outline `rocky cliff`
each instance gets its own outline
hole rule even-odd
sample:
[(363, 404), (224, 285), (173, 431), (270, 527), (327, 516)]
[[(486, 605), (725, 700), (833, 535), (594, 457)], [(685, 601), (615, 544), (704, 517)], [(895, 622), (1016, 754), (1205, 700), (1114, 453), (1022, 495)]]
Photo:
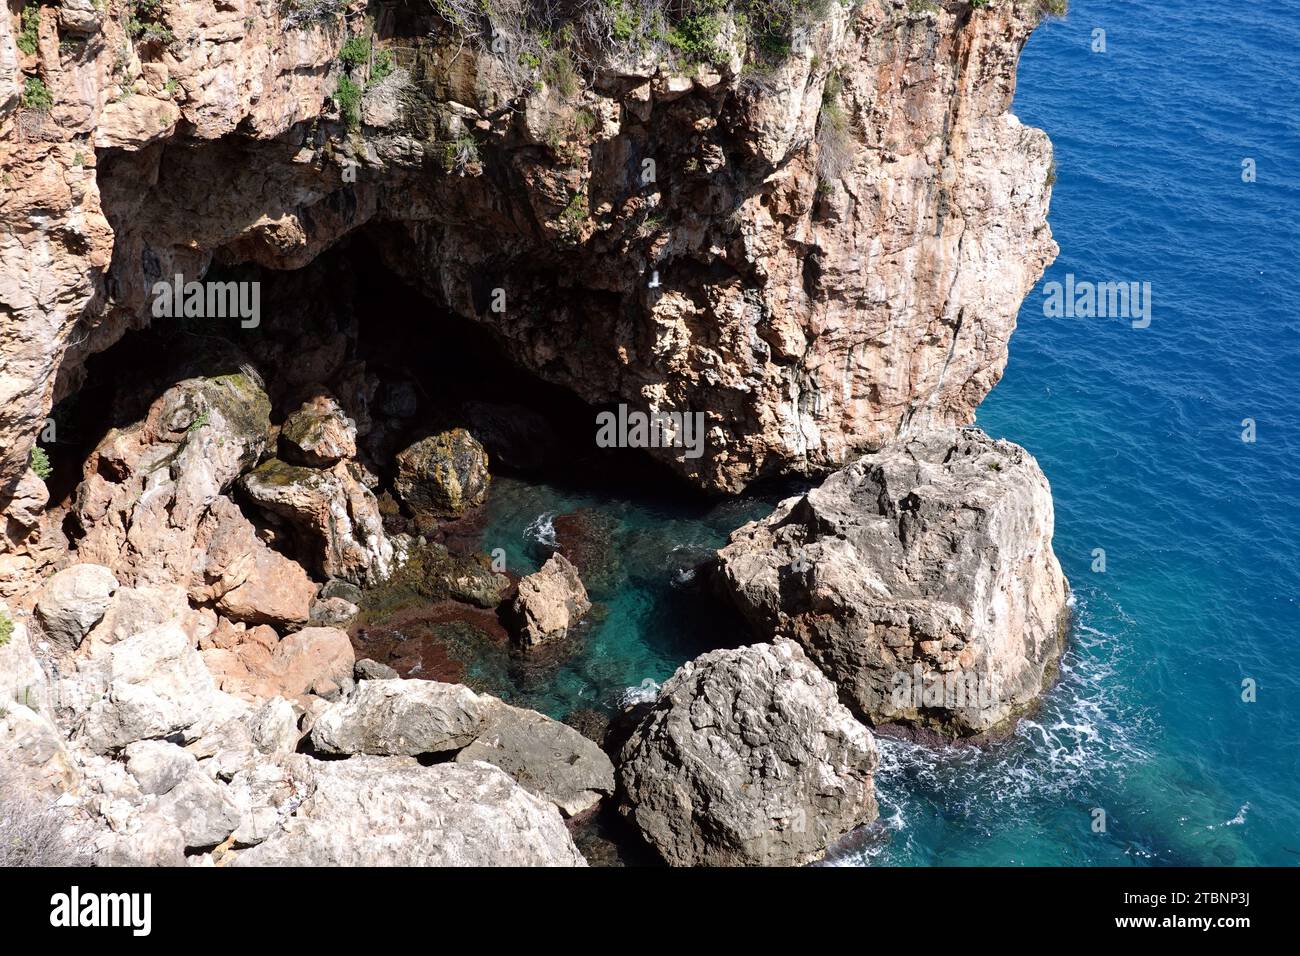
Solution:
[[(699, 460), (662, 452), (677, 469), (706, 486), (734, 490), (767, 471), (822, 471), (921, 422), (964, 422), (1000, 375), (1019, 302), (1056, 251), (1045, 222), (1050, 183), (1050, 143), (1009, 113), (1018, 53), (1038, 17), (1034, 2), (916, 4), (893, 0), (826, 5), (773, 56), (725, 19), (706, 63), (651, 34), (596, 47), (582, 28), (558, 65), (545, 50), (529, 72), (480, 41), (492, 18), (469, 32), (419, 4), (278, 3), (274, 0), (130, 3), (69, 0), (0, 19), (1, 303), (0, 478), (11, 491), (54, 399), (77, 388), (85, 358), (150, 320), (150, 288), (160, 279), (199, 277), (215, 262), (298, 268), (348, 232), (374, 226), (394, 268), (461, 315), (489, 324), (522, 366), (591, 400), (706, 414), (709, 440)], [(356, 69), (359, 103), (337, 95), (348, 68), (338, 55), (349, 36), (374, 34), (369, 63)], [(379, 51), (392, 72), (373, 80)]]
[[(399, 458), (397, 441), (414, 426), (420, 381), (383, 382), (357, 353), (358, 321), (385, 322), (380, 311), (338, 319), (355, 241), (433, 312), (481, 332), (527, 377), (562, 390), (584, 417), (598, 405), (703, 417), (701, 453), (648, 449), (697, 487), (731, 493), (772, 474), (823, 475), (877, 450), (965, 423), (1001, 373), (1020, 301), (1056, 251), (1045, 221), (1051, 182), (1049, 141), (1009, 113), (1018, 54), (1039, 15), (1039, 0), (737, 0), (604, 0), (563, 4), (307, 0), (64, 0), (12, 5), (0, 22), (0, 497), (0, 689), (11, 699), (0, 747), (39, 787), (66, 793), (98, 862), (393, 862), (391, 842), (353, 839), (405, 803), (476, 808), (427, 846), (399, 832), (403, 862), (582, 863), (562, 822), (612, 795), (615, 768), (563, 726), (448, 684), (400, 680), (355, 658), (343, 625), (357, 613), (363, 587), (437, 567), (438, 586), (420, 595), (496, 607), (512, 582), (423, 538), (487, 493), (487, 454), (468, 431), (431, 429), (427, 447), (453, 452)], [(848, 669), (785, 606), (769, 625), (795, 639), (687, 664), (630, 743), (617, 782), (645, 838), (674, 862), (803, 862), (874, 813), (872, 738), (835, 697), (871, 714), (878, 675), (855, 658)], [(93, 364), (136, 330), (181, 325), (202, 355), (170, 351), (163, 381), (120, 362), (111, 425), (87, 437), (74, 487), (46, 487), (34, 445), (57, 402), (86, 392)], [(745, 688), (744, 707), (717, 711), (736, 737), (726, 779), (743, 785), (777, 757), (815, 772), (681, 828), (665, 825), (680, 783), (709, 775), (674, 753), (695, 699), (715, 686)], [(268, 286), (236, 343), (209, 333), (207, 312), (178, 310), (183, 283), (207, 279)], [(946, 668), (957, 638), (988, 642), (956, 625), (912, 641)], [(753, 707), (787, 697), (766, 732), (785, 749), (753, 745), (746, 728)], [(1031, 697), (1054, 651), (1034, 646), (1030, 671), (1011, 675)], [(956, 580), (917, 558), (924, 601)], [(1050, 560), (1050, 501), (1030, 523)], [(788, 556), (765, 540), (752, 559), (776, 568)], [(412, 758), (457, 753), (430, 778)], [(1014, 591), (1019, 568), (995, 564), (996, 586)], [(1017, 620), (1001, 620), (991, 641), (1020, 639)], [(401, 518), (400, 501), (450, 505)], [(456, 720), (469, 726), (444, 740), (426, 737)], [(546, 761), (568, 749), (570, 772)], [(1002, 524), (978, 533), (1002, 546)]]

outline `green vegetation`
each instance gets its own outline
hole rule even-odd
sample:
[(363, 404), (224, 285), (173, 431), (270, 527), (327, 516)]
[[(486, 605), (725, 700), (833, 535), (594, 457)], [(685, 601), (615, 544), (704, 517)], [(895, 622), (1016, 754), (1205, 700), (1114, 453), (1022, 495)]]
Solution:
[(26, 55), (36, 54), (38, 41), (39, 9), (36, 4), (32, 4), (22, 9), (20, 17), (20, 31), (15, 39), (16, 44), (20, 51)]
[(0, 647), (6, 646), (11, 640), (14, 628), (14, 624), (7, 614), (0, 610)]
[(163, 5), (162, 0), (132, 0), (128, 8), (127, 33), (134, 40), (146, 43), (157, 43), (167, 47), (174, 41), (174, 34), (161, 20)]
[(338, 79), (337, 85), (333, 97), (339, 108), (342, 118), (349, 129), (353, 129), (360, 125), (361, 115), (361, 103), (363, 87), (346, 75), (342, 75)]
[(53, 96), (42, 80), (38, 77), (28, 77), (25, 81), (21, 101), (21, 107), (44, 113), (48, 112), (53, 104)]
[(32, 471), (42, 480), (46, 480), (51, 476), (53, 469), (47, 453), (44, 449), (37, 445), (31, 449), (29, 461), (29, 465)]
[(579, 91), (579, 78), (576, 66), (572, 58), (565, 49), (553, 50), (546, 58), (542, 71), (542, 80), (549, 86), (555, 89), (565, 98), (572, 98)]
[(369, 36), (358, 35), (349, 38), (344, 44), (339, 53), (339, 58), (349, 71), (365, 64), (369, 61), (371, 49), (371, 42)]
[(370, 81), (375, 84), (391, 74), (395, 68), (395, 64), (392, 53), (387, 50), (377, 50), (375, 54), (373, 63), (371, 68)]
[(343, 15), (348, 5), (349, 0), (281, 0), (280, 7), (283, 25), (287, 29), (297, 29), (306, 28), (319, 24), (331, 23)]

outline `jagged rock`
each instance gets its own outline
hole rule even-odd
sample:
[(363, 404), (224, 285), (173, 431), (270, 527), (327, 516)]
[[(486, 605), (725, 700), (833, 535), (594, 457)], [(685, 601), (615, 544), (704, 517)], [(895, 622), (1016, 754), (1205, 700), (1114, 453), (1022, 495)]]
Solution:
[(419, 680), (368, 680), (361, 682), (354, 697), (333, 706), (317, 718), (311, 732), (312, 743), (319, 751), (338, 754), (415, 755), (459, 750), (474, 741), (481, 731), (484, 719), (493, 699), (481, 696), (462, 685)]
[(136, 819), (133, 829), (123, 833), (113, 832), (101, 834), (95, 845), (93, 854), (95, 865), (103, 867), (178, 867), (186, 865), (185, 840), (179, 828), (169, 822), (155, 818), (148, 821)]
[(313, 761), (301, 755), (287, 753), (267, 762), (259, 762), (237, 773), (230, 782), (228, 792), (241, 814), (241, 820), (233, 835), (235, 844), (242, 847), (257, 845), (279, 830), (285, 821), (311, 792)]
[(723, 585), (762, 634), (780, 633), (797, 639), (858, 711), (875, 722), (904, 721), (959, 735), (987, 732), (1022, 710), (1039, 694), (1059, 655), (1068, 589), (1052, 549), (1053, 507), (1047, 482), (1032, 456), (1016, 445), (992, 439), (977, 429), (941, 429), (904, 439), (841, 470), (804, 496), (786, 500), (769, 517), (739, 529), (719, 554)]
[[(198, 531), (211, 507), (221, 507), (222, 497), (242, 472), (257, 462), (266, 449), (270, 427), (270, 401), (252, 371), (202, 378), (187, 379), (168, 389), (150, 408), (145, 419), (126, 428), (111, 430), (87, 460), (72, 511), (85, 533), (76, 546), (81, 560), (108, 566), (122, 583), (130, 585), (204, 584), (200, 579), (194, 582)], [(234, 520), (228, 510), (222, 519)]]
[(220, 694), (191, 639), (178, 625), (170, 624), (145, 631), (103, 649), (90, 658), (79, 660), (75, 677), (65, 678), (60, 687), (60, 703), (80, 719), (75, 739), (92, 752), (103, 753), (140, 740), (166, 737), (174, 734), (195, 735), (196, 729), (228, 712), (234, 703)]
[(105, 645), (117, 643), (145, 630), (167, 624), (177, 624), (198, 642), (215, 626), (208, 616), (215, 617), (210, 610), (206, 612), (193, 610), (189, 603), (186, 589), (177, 585), (122, 587), (115, 592), (101, 619), (86, 636), (86, 643), (94, 645)]
[(156, 803), (143, 815), (146, 819), (145, 828), (153, 828), (155, 819), (165, 826), (175, 826), (180, 832), (186, 849), (201, 849), (215, 846), (223, 841), (241, 824), (241, 813), (225, 786), (205, 774), (196, 764), (177, 784), (157, 799)]
[(79, 776), (74, 757), (66, 745), (63, 733), (45, 716), (20, 703), (7, 699), (0, 701), (0, 764), (20, 770), (27, 783), (38, 790), (67, 791), (76, 786)]
[(6, 602), (0, 601), (0, 629), (7, 629), (7, 639), (0, 640), (0, 701), (16, 701), (44, 713), (49, 703), (49, 687), (45, 672), (33, 651), (28, 626), (20, 619), (16, 617)]
[(240, 487), (259, 507), (290, 522), (299, 533), (310, 550), (316, 567), (324, 576), (340, 578), (359, 585), (380, 583), (390, 575), (396, 564), (393, 545), (385, 533), (378, 504), (372, 492), (361, 480), (353, 463), (341, 462), (327, 470), (290, 465), (272, 458), (241, 479)]
[(285, 420), (280, 433), (280, 446), (286, 460), (294, 464), (317, 468), (333, 466), (342, 460), (354, 457), (357, 452), (357, 427), (355, 422), (348, 418), (335, 399), (327, 395), (319, 395), (305, 403)]
[(78, 564), (56, 573), (45, 586), (36, 605), (36, 614), (45, 636), (64, 650), (75, 650), (89, 632), (102, 618), (119, 583), (108, 568), (93, 564)]
[(268, 546), (258, 535), (255, 527), (229, 498), (218, 496), (211, 504), (196, 530), (196, 579), (191, 588), (192, 597), (201, 602), (213, 601), (222, 614), (235, 621), (251, 624), (271, 624), (286, 629), (307, 623), (317, 587), (301, 566)]
[(500, 767), (531, 792), (555, 804), (566, 817), (574, 817), (596, 806), (604, 795), (614, 791), (614, 767), (600, 747), (573, 728), (533, 711), (497, 703), (488, 712), (477, 739), (458, 753), (455, 758), (458, 763), (481, 761)]
[(457, 428), (418, 441), (396, 455), (397, 475), (394, 484), (394, 491), (405, 506), (418, 518), (457, 517), (469, 508), (478, 507), (485, 499), (490, 482), (488, 455), (480, 443), (467, 431)]
[(268, 700), (249, 716), (248, 723), (253, 743), (261, 753), (267, 754), (292, 752), (296, 749), (301, 736), (298, 725), (298, 715), (293, 705), (284, 698), (276, 697)]
[(479, 763), (466, 765), (447, 763), (423, 767), (408, 758), (355, 757), (313, 765), (313, 790), (275, 832), (257, 846), (238, 854), (231, 865), (364, 866), (585, 866), (556, 808), (531, 794), (496, 767)]
[(517, 622), (516, 634), (520, 642), (527, 648), (566, 636), (568, 632), (591, 608), (586, 589), (573, 566), (562, 554), (553, 554), (538, 572), (527, 576), (521, 581), (512, 610)]
[(797, 865), (817, 858), (834, 839), (878, 815), (872, 779), (878, 760), (872, 735), (837, 701), (835, 688), (792, 641), (781, 639), (774, 643), (710, 652), (683, 666), (668, 680), (654, 706), (621, 750), (619, 774), (630, 818), (671, 865)]

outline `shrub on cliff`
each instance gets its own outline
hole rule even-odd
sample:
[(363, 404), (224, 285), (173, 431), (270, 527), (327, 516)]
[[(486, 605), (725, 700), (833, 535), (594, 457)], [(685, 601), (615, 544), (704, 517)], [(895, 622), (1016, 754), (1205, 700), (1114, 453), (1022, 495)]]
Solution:
[(30, 456), (29, 463), (32, 470), (37, 476), (43, 480), (47, 480), (52, 473), (53, 469), (47, 453), (44, 449), (38, 446), (33, 446)]
[(15, 38), (16, 45), (24, 55), (33, 55), (37, 52), (39, 17), (39, 6), (34, 3), (23, 8), (20, 19), (20, 31)]

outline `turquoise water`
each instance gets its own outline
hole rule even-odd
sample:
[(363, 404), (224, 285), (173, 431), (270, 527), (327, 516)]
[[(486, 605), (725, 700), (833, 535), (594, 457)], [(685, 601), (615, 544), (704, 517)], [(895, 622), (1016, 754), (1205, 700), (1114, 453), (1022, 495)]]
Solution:
[(771, 511), (773, 500), (747, 496), (711, 505), (674, 502), (675, 486), (664, 495), (622, 495), (500, 478), (494, 481), (481, 542), (484, 551), (503, 551), (507, 569), (521, 575), (534, 572), (551, 553), (557, 516), (578, 514), (586, 518), (588, 530), (581, 538), (591, 558), (581, 569), (594, 609), (570, 643), (544, 655), (530, 654), (526, 671), (518, 660), (504, 686), (489, 664), (470, 667), (468, 674), (515, 703), (537, 709), (561, 720), (576, 708), (613, 713), (632, 689), (652, 690), (686, 661), (709, 649), (746, 643), (750, 639), (737, 620), (708, 593), (695, 569), (724, 543), (731, 530)]
[[(1058, 163), (1050, 223), (1063, 252), (1043, 280), (1151, 282), (1153, 322), (1143, 330), (1120, 318), (1044, 318), (1041, 285), (1025, 300), (1005, 377), (979, 411), (980, 424), (1031, 449), (1053, 484), (1057, 518), (1055, 548), (1075, 591), (1076, 625), (1059, 680), (1039, 712), (1001, 744), (938, 750), (883, 739), (878, 788), (883, 819), (838, 860), (850, 864), (1300, 864), (1300, 560), (1300, 486), (1294, 468), (1300, 445), (1300, 304), (1295, 277), (1300, 238), (1300, 2), (1185, 3), (1073, 1), (1070, 15), (1039, 28), (1022, 56), (1015, 113), (1052, 135)], [(522, 701), (560, 717), (578, 706), (609, 708), (627, 688), (662, 678), (706, 646), (741, 642), (733, 626), (709, 616), (706, 596), (682, 575), (696, 555), (718, 546), (730, 530), (768, 508), (752, 499), (707, 510), (499, 481), (494, 491), (483, 546), (505, 548), (512, 569), (527, 572), (544, 556), (545, 516), (589, 507), (600, 519), (615, 565), (591, 590), (600, 606), (579, 652), (516, 691)], [(1241, 161), (1255, 159), (1258, 181), (1242, 182)], [(1256, 420), (1257, 442), (1240, 440), (1245, 418)], [(1090, 52), (1097, 27), (1106, 30), (1106, 53)], [(1256, 681), (1257, 701), (1242, 701), (1244, 679)], [(1105, 550), (1105, 573), (1093, 571), (1097, 548)]]

